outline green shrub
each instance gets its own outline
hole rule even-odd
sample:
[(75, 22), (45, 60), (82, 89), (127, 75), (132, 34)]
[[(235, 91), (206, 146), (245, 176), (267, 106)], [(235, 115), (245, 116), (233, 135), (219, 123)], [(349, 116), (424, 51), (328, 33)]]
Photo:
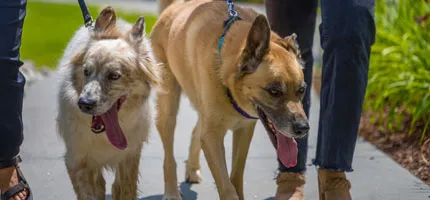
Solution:
[(409, 129), (410, 134), (417, 130), (418, 123), (422, 129), (421, 142), (429, 129), (430, 121), (430, 1), (426, 0), (378, 0), (376, 4), (375, 13), (376, 27), (376, 42), (372, 48), (369, 75), (369, 79), (367, 91), (365, 108), (379, 112), (380, 116), (389, 109), (387, 123), (389, 131), (398, 128), (402, 125), (404, 115), (410, 115), (412, 119)]

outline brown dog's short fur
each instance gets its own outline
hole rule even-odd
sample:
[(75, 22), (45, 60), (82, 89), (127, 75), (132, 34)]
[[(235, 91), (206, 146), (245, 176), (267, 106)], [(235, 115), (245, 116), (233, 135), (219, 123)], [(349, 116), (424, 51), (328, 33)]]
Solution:
[[(137, 199), (137, 187), (139, 163), (142, 146), (146, 140), (151, 119), (149, 111), (148, 98), (152, 87), (158, 83), (158, 75), (149, 41), (145, 36), (145, 23), (142, 16), (132, 25), (122, 20), (117, 20), (114, 10), (110, 7), (106, 7), (100, 14), (96, 21), (94, 31), (89, 32), (85, 27), (81, 27), (76, 33), (68, 45), (60, 62), (61, 84), (58, 95), (59, 111), (57, 118), (57, 126), (59, 134), (66, 144), (65, 163), (78, 200), (105, 200), (105, 182), (102, 171), (107, 167), (116, 171), (114, 183), (112, 187), (112, 200)], [(127, 97), (118, 113), (119, 123), (128, 142), (127, 148), (123, 150), (116, 149), (108, 140), (105, 133), (94, 134), (91, 130), (91, 114), (98, 115), (107, 111), (123, 94)], [(94, 109), (85, 113), (78, 107), (78, 99), (83, 97), (93, 99), (97, 102)], [(115, 80), (108, 78), (113, 74), (121, 77)]]
[[(244, 199), (243, 190), (243, 177), (246, 159), (256, 120), (245, 118), (234, 109), (226, 93), (226, 89), (230, 90), (233, 97), (239, 106), (251, 116), (268, 116), (281, 133), (290, 137), (301, 137), (307, 133), (297, 134), (293, 130), (292, 123), (308, 123), (301, 102), (305, 88), (304, 78), (298, 49), (293, 35), (283, 38), (271, 31), (266, 17), (252, 10), (235, 6), (241, 19), (234, 22), (226, 34), (221, 53), (218, 52), (217, 46), (223, 30), (225, 20), (229, 19), (227, 4), (223, 1), (197, 0), (185, 2), (173, 2), (173, 0), (161, 0), (160, 5), (167, 7), (161, 14), (150, 37), (156, 59), (165, 65), (162, 69), (162, 91), (157, 95), (157, 120), (156, 125), (161, 136), (165, 153), (164, 163), (165, 199), (181, 199), (177, 186), (176, 163), (174, 159), (173, 142), (175, 126), (181, 92), (185, 93), (198, 113), (198, 121), (194, 129), (186, 169), (186, 178), (188, 182), (197, 182), (201, 180), (199, 172), (200, 166), (199, 159), (201, 147), (217, 186), (220, 199)], [(227, 170), (224, 152), (223, 138), (227, 130), (233, 130), (233, 163), (230, 177)]]

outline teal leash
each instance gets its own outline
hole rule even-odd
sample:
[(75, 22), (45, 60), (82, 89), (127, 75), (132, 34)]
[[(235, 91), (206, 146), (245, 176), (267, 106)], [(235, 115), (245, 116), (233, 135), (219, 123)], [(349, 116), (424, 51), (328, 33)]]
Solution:
[(232, 23), (237, 20), (240, 19), (238, 16), (233, 16), (229, 18), (225, 24), (225, 26), (222, 34), (218, 44), (218, 50), (221, 55), (221, 51), (225, 37), (226, 34)]
[[(225, 38), (225, 36), (229, 28), (230, 28), (234, 21), (239, 20), (240, 20), (240, 16), (239, 18), (238, 13), (234, 8), (234, 5), (232, 0), (226, 0), (226, 1), (228, 5), (228, 11), (230, 16), (228, 20), (224, 23), (224, 29), (218, 43), (218, 49), (220, 56), (220, 60), (222, 64), (221, 51)], [(230, 102), (236, 111), (242, 115), (243, 116), (249, 119), (259, 119), (258, 117), (254, 117), (250, 115), (245, 111), (239, 107), (239, 106), (232, 96), (231, 92), (227, 87), (226, 89), (226, 93), (228, 97)]]

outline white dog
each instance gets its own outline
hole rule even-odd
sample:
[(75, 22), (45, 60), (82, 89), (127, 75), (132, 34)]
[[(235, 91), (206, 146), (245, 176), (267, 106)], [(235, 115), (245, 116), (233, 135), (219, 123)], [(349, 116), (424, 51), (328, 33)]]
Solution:
[(116, 172), (115, 179), (112, 189), (112, 200), (129, 200), (137, 198), (137, 187), (139, 163), (142, 146), (147, 138), (151, 119), (149, 111), (148, 98), (152, 87), (158, 84), (159, 80), (155, 62), (149, 42), (145, 35), (145, 23), (143, 17), (139, 18), (133, 26), (122, 20), (116, 20), (116, 13), (110, 6), (102, 10), (95, 23), (94, 31), (90, 31), (82, 26), (76, 33), (68, 45), (60, 62), (61, 84), (58, 95), (59, 111), (57, 118), (57, 129), (66, 144), (65, 163), (78, 200), (105, 200), (105, 182), (102, 172), (104, 168), (113, 168)]

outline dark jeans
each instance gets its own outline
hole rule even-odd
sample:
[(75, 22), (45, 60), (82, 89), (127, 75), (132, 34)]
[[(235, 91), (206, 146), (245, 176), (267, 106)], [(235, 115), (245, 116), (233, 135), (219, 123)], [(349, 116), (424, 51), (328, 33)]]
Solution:
[(2, 93), (0, 100), (0, 162), (10, 160), (16, 156), (19, 152), (23, 139), (22, 106), (25, 81), (24, 77), (19, 71), (19, 67), (23, 64), (20, 60), (20, 55), (19, 51), (21, 44), (21, 39), (23, 24), (26, 13), (26, 0), (0, 0), (0, 78), (0, 90)]
[[(322, 22), (319, 27), (321, 46), (323, 50), (322, 85), (320, 100), (320, 116), (316, 157), (312, 163), (322, 168), (333, 170), (352, 171), (352, 162), (366, 87), (371, 46), (374, 42), (375, 34), (375, 26), (373, 16), (373, 11), (375, 0), (320, 0), (322, 15)], [(316, 19), (316, 13), (318, 4), (318, 0), (265, 0), (267, 15), (272, 29), (283, 37), (294, 33), (298, 35), (297, 39), (305, 65), (304, 74), (308, 88), (303, 103), (305, 111), (309, 118), (310, 98), (310, 93), (312, 81), (312, 73), (313, 59), (312, 50)], [(279, 171), (286, 172), (304, 173), (306, 169), (308, 138), (297, 139), (299, 148), (298, 163), (295, 167), (287, 168), (279, 161)]]

